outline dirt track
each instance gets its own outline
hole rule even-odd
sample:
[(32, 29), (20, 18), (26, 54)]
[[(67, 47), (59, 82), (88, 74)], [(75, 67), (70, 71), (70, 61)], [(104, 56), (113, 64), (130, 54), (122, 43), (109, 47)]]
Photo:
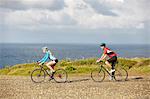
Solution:
[(100, 83), (93, 82), (90, 78), (91, 77), (75, 77), (69, 78), (69, 82), (65, 83), (55, 83), (54, 81), (48, 82), (50, 81), (45, 81), (44, 83), (36, 84), (31, 81), (30, 77), (25, 77), (5, 76), (0, 76), (0, 99), (150, 99), (150, 78), (148, 77), (137, 79), (135, 77), (129, 78), (129, 81), (123, 82), (117, 82), (105, 80), (104, 82)]

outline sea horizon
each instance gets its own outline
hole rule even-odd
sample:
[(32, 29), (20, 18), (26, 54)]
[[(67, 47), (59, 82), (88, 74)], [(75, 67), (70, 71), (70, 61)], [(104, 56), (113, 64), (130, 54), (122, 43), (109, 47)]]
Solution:
[[(100, 57), (101, 53), (102, 55), (102, 51), (99, 47), (99, 44), (79, 44), (75, 43), (71, 44), (67, 44), (63, 43), (64, 44), (56, 43), (46, 43), (42, 44), (38, 43), (0, 43), (0, 55), (1, 53), (0, 62), (0, 68), (7, 66), (11, 66), (17, 64), (28, 63), (35, 62), (40, 59), (43, 55), (41, 48), (44, 46), (46, 46), (52, 50), (55, 56), (56, 57), (60, 60), (65, 59), (70, 59), (72, 60), (77, 59), (81, 59), (95, 57), (95, 58)], [(110, 48), (118, 54), (118, 57), (127, 58), (138, 58), (136, 57), (143, 58), (149, 58), (150, 56), (150, 45), (148, 44), (107, 44), (109, 48)]]
[[(30, 43), (16, 42), (0, 42), (0, 44), (54, 44), (61, 45), (59, 44), (68, 45), (101, 45), (99, 44), (104, 43), (106, 42), (94, 43)], [(150, 45), (150, 44), (146, 43), (105, 43), (108, 45)]]

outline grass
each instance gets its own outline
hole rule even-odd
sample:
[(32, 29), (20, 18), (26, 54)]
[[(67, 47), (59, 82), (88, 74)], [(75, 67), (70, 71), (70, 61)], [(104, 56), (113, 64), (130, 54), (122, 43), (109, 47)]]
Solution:
[[(56, 69), (58, 68), (62, 68), (66, 70), (68, 74), (78, 75), (83, 74), (90, 74), (90, 73), (93, 69), (98, 68), (99, 65), (95, 63), (96, 59), (97, 58), (87, 58), (89, 59), (72, 60), (63, 60), (58, 63), (56, 67)], [(133, 59), (125, 58), (120, 58), (119, 57), (117, 66), (121, 66), (128, 70), (129, 74), (135, 74), (150, 75), (150, 58), (131, 58)], [(6, 67), (2, 69), (0, 69), (0, 75), (12, 75), (25, 76), (29, 76), (34, 69), (39, 68), (39, 66), (35, 63), (32, 63), (28, 64), (18, 64), (11, 67)], [(45, 67), (46, 69), (46, 66)]]

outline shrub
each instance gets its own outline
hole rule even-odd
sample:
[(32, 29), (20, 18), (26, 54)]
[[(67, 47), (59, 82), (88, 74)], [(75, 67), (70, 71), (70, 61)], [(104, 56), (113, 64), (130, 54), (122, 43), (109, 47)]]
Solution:
[(123, 58), (119, 58), (118, 60), (118, 64), (116, 65), (120, 66), (125, 67), (123, 68), (129, 69), (133, 67), (133, 66), (137, 64), (137, 61), (127, 59)]
[(77, 66), (84, 65), (90, 65), (94, 64), (92, 65), (96, 64), (96, 59), (94, 58), (91, 58), (87, 59), (82, 59), (73, 61), (72, 64)]
[(69, 61), (64, 60), (60, 61), (61, 62), (57, 65), (62, 66), (67, 66), (73, 64)]
[(144, 60), (143, 60), (138, 63), (137, 66), (145, 66), (150, 65), (150, 60), (148, 59)]
[(72, 66), (67, 66), (65, 69), (66, 71), (71, 72), (76, 70), (76, 68)]

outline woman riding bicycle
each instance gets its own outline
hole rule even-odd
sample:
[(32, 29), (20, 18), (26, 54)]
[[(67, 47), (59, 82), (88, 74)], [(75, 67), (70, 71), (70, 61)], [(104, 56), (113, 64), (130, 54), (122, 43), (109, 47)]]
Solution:
[[(103, 43), (99, 46), (103, 49), (103, 53), (101, 57), (102, 58), (100, 58), (95, 62), (101, 62), (99, 61), (104, 60), (108, 55), (109, 59), (105, 61), (105, 64), (110, 67), (111, 67), (111, 69), (110, 74), (111, 72), (113, 76), (114, 75), (115, 69), (115, 65), (117, 61), (117, 54), (111, 50), (107, 47), (106, 48), (106, 44), (104, 43)], [(113, 79), (113, 77), (110, 78)]]
[[(43, 65), (45, 63), (46, 66), (51, 70), (52, 74), (54, 73), (55, 72), (54, 67), (58, 62), (58, 59), (54, 57), (54, 56), (51, 52), (47, 47), (43, 47), (42, 49), (43, 53), (45, 53), (44, 57), (39, 61), (38, 62), (39, 65)], [(51, 60), (48, 62), (46, 61)], [(52, 76), (53, 76), (53, 75), (52, 75)]]

